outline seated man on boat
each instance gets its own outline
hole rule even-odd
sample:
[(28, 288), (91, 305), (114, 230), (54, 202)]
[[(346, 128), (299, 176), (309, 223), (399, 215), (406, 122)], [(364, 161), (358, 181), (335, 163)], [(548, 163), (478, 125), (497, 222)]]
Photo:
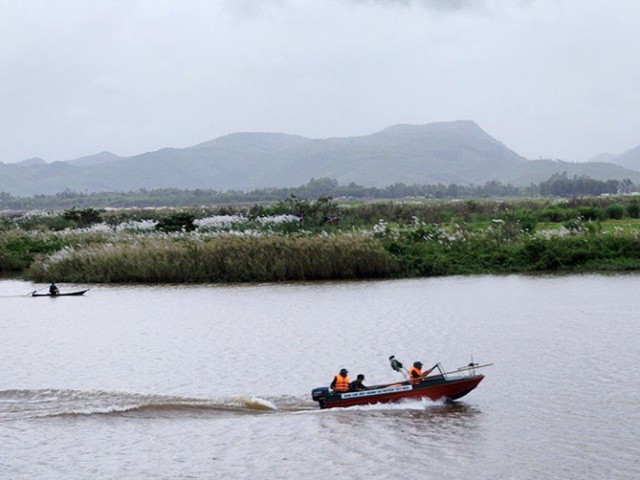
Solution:
[(365, 378), (364, 374), (357, 374), (357, 379), (350, 383), (349, 387), (349, 391), (357, 391), (366, 390), (367, 388), (368, 387), (364, 386), (363, 381)]
[(52, 296), (56, 296), (60, 294), (58, 287), (52, 282), (49, 288), (49, 294)]
[(410, 380), (413, 385), (417, 385), (421, 383), (428, 374), (431, 373), (432, 369), (429, 369), (423, 373), (421, 369), (423, 365), (420, 361), (415, 361), (409, 373)]
[(330, 385), (330, 388), (335, 392), (345, 392), (349, 391), (350, 381), (348, 375), (347, 377), (348, 371), (344, 368), (342, 368), (337, 376), (336, 375)]

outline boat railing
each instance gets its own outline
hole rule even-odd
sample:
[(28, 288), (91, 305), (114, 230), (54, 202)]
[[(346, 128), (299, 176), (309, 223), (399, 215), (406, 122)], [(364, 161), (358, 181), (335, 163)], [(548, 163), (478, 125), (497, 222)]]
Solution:
[(458, 374), (464, 376), (476, 376), (476, 370), (481, 368), (485, 368), (493, 365), (493, 363), (484, 364), (482, 365), (472, 363), (468, 365), (448, 372), (442, 372), (441, 370), (443, 376), (454, 375)]
[[(448, 380), (450, 376), (468, 377), (476, 375), (476, 370), (494, 365), (491, 363), (480, 365), (474, 363), (451, 371), (445, 371), (441, 364), (442, 363), (437, 363), (432, 370), (438, 369), (439, 373), (438, 375), (427, 375), (422, 378), (423, 381), (434, 380), (441, 376), (444, 380)], [(368, 386), (365, 390), (371, 390), (389, 388), (400, 386), (410, 385), (412, 380), (406, 379), (406, 380), (385, 384)]]

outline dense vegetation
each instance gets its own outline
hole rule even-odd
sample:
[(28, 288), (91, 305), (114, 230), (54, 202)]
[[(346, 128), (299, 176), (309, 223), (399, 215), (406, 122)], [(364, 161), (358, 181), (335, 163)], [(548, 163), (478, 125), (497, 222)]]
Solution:
[(103, 210), (92, 207), (73, 208), (60, 212), (16, 212), (0, 216), (0, 272), (23, 272), (27, 277), (41, 281), (100, 282), (191, 282), (264, 281), (418, 276), (481, 273), (628, 270), (640, 269), (640, 204), (635, 196), (586, 197), (569, 199), (455, 200), (386, 201), (340, 203), (325, 197), (312, 201), (292, 195), (281, 201), (266, 204), (213, 206), (176, 209), (135, 209)]
[(388, 277), (398, 272), (397, 260), (378, 243), (368, 238), (338, 236), (329, 238), (313, 237), (278, 238), (274, 237), (217, 237), (205, 241), (184, 238), (178, 241), (168, 241), (164, 239), (146, 239), (130, 244), (121, 243), (113, 246), (94, 246), (79, 252), (73, 252), (56, 262), (35, 264), (30, 273), (32, 278), (39, 280), (63, 279), (72, 282), (222, 282), (342, 279)]

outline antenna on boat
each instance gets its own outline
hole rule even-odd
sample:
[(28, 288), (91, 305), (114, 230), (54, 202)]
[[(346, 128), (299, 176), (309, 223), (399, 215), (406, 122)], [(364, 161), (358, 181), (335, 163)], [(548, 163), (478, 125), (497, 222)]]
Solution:
[(474, 362), (473, 354), (470, 354), (471, 361), (470, 362), (468, 366), (469, 367), (472, 369), (472, 372), (475, 376), (475, 368), (473, 367), (479, 366), (477, 365), (479, 364)]

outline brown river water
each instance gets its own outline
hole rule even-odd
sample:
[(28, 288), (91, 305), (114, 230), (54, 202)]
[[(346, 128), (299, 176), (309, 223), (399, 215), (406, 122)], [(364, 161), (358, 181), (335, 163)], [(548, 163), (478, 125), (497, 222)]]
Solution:
[[(44, 286), (17, 280), (0, 280), (0, 478), (224, 478), (589, 479), (640, 479), (640, 275), (586, 276), (482, 276), (388, 281), (226, 286), (95, 286), (84, 297), (34, 298), (25, 295)], [(320, 411), (310, 397), (311, 388), (328, 384), (340, 367), (348, 368), (352, 377), (363, 372), (369, 384), (397, 381), (403, 377), (389, 368), (387, 357), (393, 354), (407, 364), (419, 359), (428, 367), (439, 361), (450, 370), (469, 363), (471, 354), (477, 363), (494, 363), (477, 389), (455, 403), (420, 401)], [(62, 292), (79, 286), (60, 285)]]

